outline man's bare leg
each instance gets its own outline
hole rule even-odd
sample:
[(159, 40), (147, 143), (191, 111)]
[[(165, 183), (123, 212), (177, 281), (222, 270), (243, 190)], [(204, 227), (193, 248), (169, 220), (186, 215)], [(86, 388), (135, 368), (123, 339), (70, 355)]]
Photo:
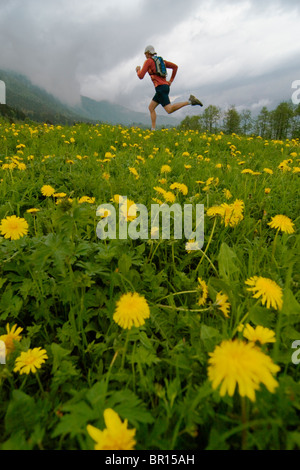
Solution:
[(152, 130), (154, 130), (156, 126), (156, 113), (155, 108), (160, 104), (152, 100), (148, 108), (150, 112), (151, 122), (152, 126)]
[(166, 105), (164, 108), (168, 114), (170, 114), (176, 111), (181, 108), (191, 104), (190, 101), (184, 101), (186, 102), (182, 102), (171, 104)]

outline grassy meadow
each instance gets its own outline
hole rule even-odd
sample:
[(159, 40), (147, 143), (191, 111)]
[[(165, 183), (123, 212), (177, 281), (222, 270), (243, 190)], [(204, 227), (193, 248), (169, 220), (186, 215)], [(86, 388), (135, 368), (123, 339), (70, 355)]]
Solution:
[[(0, 124), (0, 340), (5, 346), (5, 358), (0, 365), (0, 449), (87, 450), (91, 449), (166, 450), (291, 450), (300, 448), (300, 403), (299, 192), (300, 140), (268, 141), (258, 137), (204, 133), (169, 129), (153, 131), (118, 126), (77, 124), (71, 127), (31, 123), (9, 123), (3, 120)], [(96, 233), (97, 223), (109, 214), (96, 212), (100, 204), (111, 203), (118, 209), (122, 202), (120, 195), (129, 199), (125, 217), (131, 204), (205, 204), (204, 246), (198, 250), (191, 250), (192, 239), (99, 239)]]

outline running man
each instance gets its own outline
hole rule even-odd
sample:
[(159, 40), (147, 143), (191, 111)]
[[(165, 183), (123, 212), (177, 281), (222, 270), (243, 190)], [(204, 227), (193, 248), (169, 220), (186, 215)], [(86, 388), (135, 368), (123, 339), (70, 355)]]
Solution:
[(194, 106), (195, 105), (203, 106), (203, 104), (191, 94), (188, 101), (171, 104), (169, 97), (170, 87), (176, 75), (178, 68), (176, 64), (164, 60), (166, 68), (172, 69), (172, 75), (169, 81), (162, 77), (156, 73), (156, 67), (153, 58), (156, 54), (154, 47), (150, 45), (145, 48), (145, 53), (146, 58), (143, 67), (137, 66), (136, 69), (137, 76), (142, 80), (147, 72), (148, 72), (155, 88), (156, 93), (150, 103), (148, 108), (150, 112), (152, 126), (151, 130), (155, 130), (156, 124), (156, 114), (155, 110), (158, 105), (161, 104), (167, 113), (170, 114), (185, 106), (190, 105)]

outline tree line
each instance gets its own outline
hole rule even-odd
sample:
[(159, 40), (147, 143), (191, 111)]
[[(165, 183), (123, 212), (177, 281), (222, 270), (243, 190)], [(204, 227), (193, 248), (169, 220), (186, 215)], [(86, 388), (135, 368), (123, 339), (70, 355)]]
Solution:
[(282, 102), (273, 110), (269, 110), (265, 105), (261, 110), (257, 116), (253, 117), (251, 112), (248, 108), (238, 112), (234, 105), (224, 111), (218, 106), (210, 105), (204, 109), (202, 115), (188, 116), (180, 123), (179, 129), (190, 129), (202, 131), (206, 131), (210, 133), (217, 133), (221, 131), (227, 134), (260, 135), (262, 138), (280, 140), (288, 138), (300, 138), (300, 104), (296, 105), (291, 102)]

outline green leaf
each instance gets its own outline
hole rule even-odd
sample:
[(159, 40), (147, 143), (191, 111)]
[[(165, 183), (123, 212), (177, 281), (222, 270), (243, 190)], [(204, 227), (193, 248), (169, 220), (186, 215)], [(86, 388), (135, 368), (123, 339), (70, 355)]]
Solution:
[(29, 431), (33, 429), (35, 424), (39, 421), (39, 414), (37, 411), (34, 398), (31, 397), (23, 392), (15, 389), (12, 393), (12, 399), (9, 404), (7, 410), (5, 417), (5, 428), (8, 433), (13, 433), (18, 431), (21, 429)]
[(159, 362), (160, 362), (160, 359), (152, 352), (142, 346), (139, 346), (136, 351), (136, 352), (131, 355), (131, 362), (133, 363), (137, 363), (144, 364), (148, 366), (150, 366)]
[(300, 315), (300, 305), (297, 301), (291, 290), (288, 288), (284, 290), (283, 300), (283, 304), (281, 312), (286, 315)]
[(61, 363), (63, 359), (71, 354), (71, 351), (67, 350), (63, 348), (59, 345), (55, 343), (52, 343), (51, 345), (51, 349), (53, 356), (53, 362), (52, 373), (56, 372), (56, 371), (60, 366)]
[(116, 391), (118, 392), (113, 393), (107, 403), (107, 407), (114, 409), (120, 416), (123, 420), (126, 419), (136, 427), (138, 427), (138, 423), (146, 423), (148, 424), (153, 423), (154, 420), (151, 414), (146, 409), (145, 405), (134, 393), (129, 390)]
[(220, 342), (221, 338), (221, 336), (218, 330), (212, 327), (202, 324), (200, 328), (200, 337), (203, 343), (204, 347), (206, 351), (212, 351), (216, 344)]
[(131, 259), (128, 255), (124, 253), (120, 258), (118, 264), (119, 271), (124, 275), (128, 274), (129, 271), (132, 264), (132, 260)]
[(83, 401), (79, 402), (80, 403), (66, 405), (61, 408), (62, 412), (68, 412), (61, 417), (59, 422), (51, 436), (53, 438), (57, 437), (61, 435), (70, 435), (71, 438), (77, 435), (82, 433), (88, 423), (93, 421), (95, 419), (95, 415), (93, 411), (88, 404)]
[(236, 254), (234, 250), (229, 247), (225, 242), (222, 242), (218, 257), (218, 263), (220, 276), (223, 277), (227, 278), (231, 276), (231, 275), (240, 271), (240, 269), (237, 264), (238, 264), (238, 259)]
[(258, 305), (255, 305), (250, 309), (249, 314), (248, 320), (252, 322), (256, 325), (260, 325), (271, 329), (274, 328), (275, 318), (275, 314), (268, 309)]

